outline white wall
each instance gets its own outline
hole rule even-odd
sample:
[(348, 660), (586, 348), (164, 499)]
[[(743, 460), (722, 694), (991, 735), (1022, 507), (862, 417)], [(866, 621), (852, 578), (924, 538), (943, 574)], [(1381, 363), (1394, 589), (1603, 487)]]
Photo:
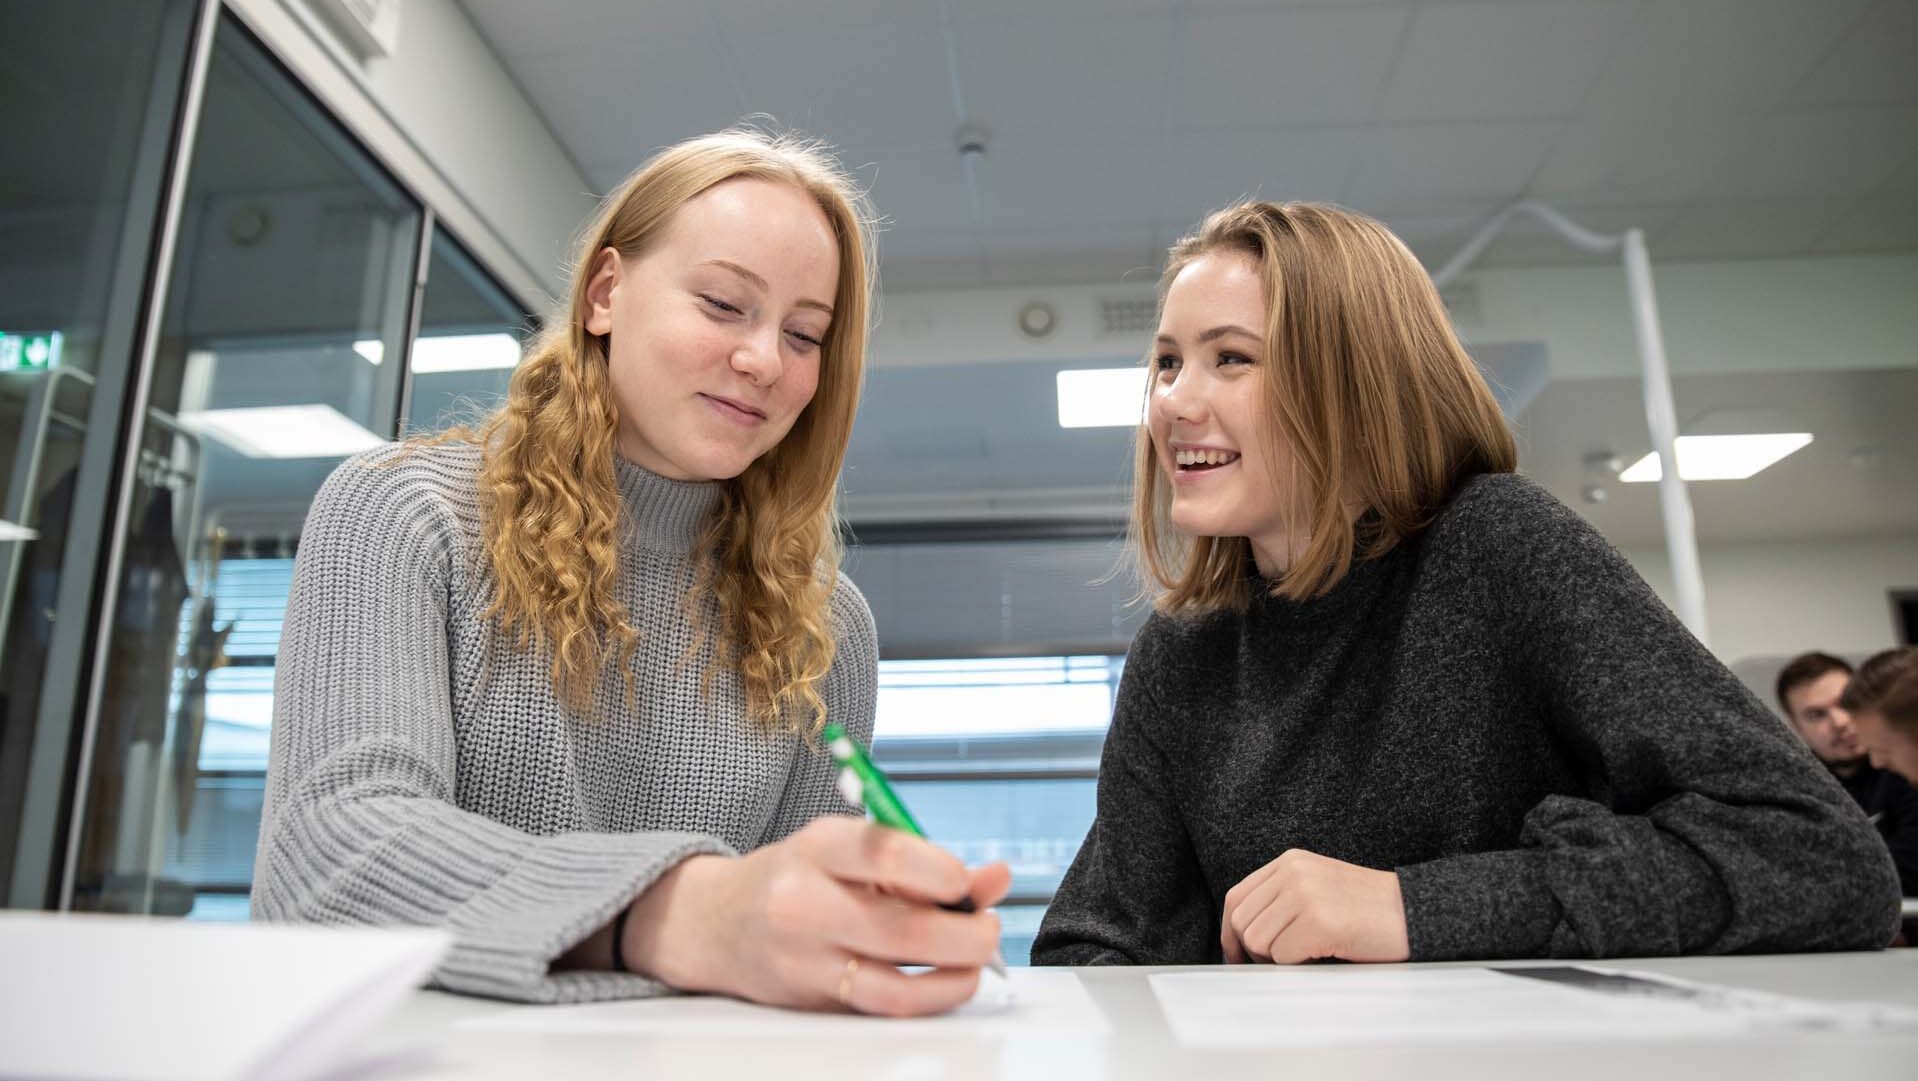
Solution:
[[(1652, 251), (1654, 284), (1673, 374), (1800, 371), (1825, 367), (1859, 370), (1918, 366), (1918, 253), (1660, 264)], [(1639, 367), (1622, 270), (1617, 266), (1479, 271), (1467, 279), (1476, 293), (1478, 313), (1458, 316), (1458, 331), (1469, 341), (1541, 341), (1547, 345), (1554, 380), (1639, 374)]]
[[(1754, 657), (1785, 657), (1814, 648), (1847, 656), (1862, 656), (1898, 644), (1889, 594), (1893, 590), (1918, 590), (1918, 535), (1802, 541), (1705, 545), (1700, 551), (1713, 652), (1729, 665)], [(1673, 602), (1669, 561), (1662, 547), (1625, 549), (1624, 554), (1668, 605)]]
[[(1824, 366), (1855, 369), (1912, 367), (1918, 358), (1918, 254), (1901, 254), (1662, 264), (1653, 250), (1655, 284), (1673, 373), (1797, 371)], [(892, 366), (1014, 360), (1107, 358), (1125, 363), (1142, 357), (1149, 334), (1101, 334), (1098, 302), (1103, 298), (1151, 298), (1154, 283), (1147, 281), (1094, 286), (890, 293), (883, 298), (882, 321), (874, 336), (874, 364)], [(1621, 268), (1608, 265), (1478, 271), (1461, 279), (1447, 294), (1460, 300), (1453, 313), (1459, 332), (1468, 342), (1540, 342), (1546, 346), (1554, 380), (1637, 375), (1638, 363)], [(1020, 333), (1014, 321), (1020, 306), (1036, 298), (1058, 311), (1058, 327), (1047, 339), (1033, 340)]]
[(596, 202), (592, 189), (455, 0), (406, 0), (402, 7), (397, 48), (393, 56), (360, 60), (302, 0), (227, 0), (228, 6), (382, 162), (435, 209), (444, 224), (527, 306), (538, 312), (563, 288), (571, 238)]

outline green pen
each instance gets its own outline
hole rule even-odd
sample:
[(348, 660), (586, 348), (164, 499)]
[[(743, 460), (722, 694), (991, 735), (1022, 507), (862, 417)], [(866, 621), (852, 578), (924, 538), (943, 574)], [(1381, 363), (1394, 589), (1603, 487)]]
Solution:
[[(823, 727), (822, 736), (827, 749), (841, 769), (838, 779), (839, 792), (850, 802), (866, 809), (879, 824), (926, 840), (926, 835), (900, 799), (884, 775), (856, 742), (838, 724), (829, 722)], [(957, 902), (939, 904), (945, 910), (968, 913), (976, 912), (976, 906), (969, 896)], [(987, 966), (1003, 978), (1009, 978), (1005, 963), (996, 949)]]

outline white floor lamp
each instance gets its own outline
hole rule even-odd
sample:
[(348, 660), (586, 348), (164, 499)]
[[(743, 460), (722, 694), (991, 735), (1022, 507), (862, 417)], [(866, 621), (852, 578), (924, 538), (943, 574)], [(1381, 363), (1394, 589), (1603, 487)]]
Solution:
[(1585, 229), (1547, 205), (1523, 199), (1496, 213), (1432, 278), (1440, 289), (1472, 264), (1514, 216), (1525, 212), (1543, 221), (1572, 245), (1595, 254), (1621, 250), (1642, 370), (1645, 407), (1653, 448), (1660, 460), (1659, 492), (1665, 536), (1673, 575), (1677, 615), (1700, 641), (1709, 645), (1703, 584), (1693, 514), (1686, 484), (1676, 465), (1677, 421), (1650, 266), (1642, 230), (1633, 227), (1617, 235), (1603, 235)]

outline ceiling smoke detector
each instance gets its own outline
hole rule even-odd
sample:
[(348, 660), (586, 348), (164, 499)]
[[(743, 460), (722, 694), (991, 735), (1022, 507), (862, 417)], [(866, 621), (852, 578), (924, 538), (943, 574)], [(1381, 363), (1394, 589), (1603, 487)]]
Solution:
[(1017, 323), (1020, 330), (1027, 336), (1034, 339), (1042, 339), (1049, 336), (1056, 327), (1057, 317), (1055, 309), (1045, 301), (1033, 300), (1024, 305), (1017, 314)]

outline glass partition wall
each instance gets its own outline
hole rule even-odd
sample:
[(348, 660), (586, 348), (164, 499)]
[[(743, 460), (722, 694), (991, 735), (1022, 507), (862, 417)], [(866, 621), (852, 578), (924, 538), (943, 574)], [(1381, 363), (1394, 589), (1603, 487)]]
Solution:
[(0, 152), (0, 477), (7, 478), (0, 542), (0, 880), (12, 905), (244, 919), (262, 798), (280, 623), (302, 522), (316, 490), (343, 457), (412, 431), (477, 414), (499, 400), (528, 324), (523, 308), (216, 2), (84, 3), (8, 7), (0, 26), (21, 60), (0, 74), (9, 133)]
[[(76, 909), (187, 914), (202, 892), (246, 892), (258, 812), (258, 783), (239, 783), (218, 765), (203, 779), (202, 761), (230, 758), (234, 741), (263, 736), (270, 710), (271, 655), (236, 637), (242, 624), (216, 600), (233, 552), (290, 559), (306, 506), (339, 459), (393, 437), (423, 211), (234, 24), (222, 24), (215, 39), (149, 389), (119, 567), (73, 850), (71, 905)], [(233, 689), (265, 680), (269, 695), (234, 695)]]
[(68, 763), (81, 731), (74, 719), (94, 643), (87, 616), (121, 455), (118, 441), (135, 356), (142, 344), (144, 300), (157, 254), (156, 234), (179, 141), (178, 124), (203, 13), (193, 0), (75, 0), (65, 4), (0, 4), (0, 38), (9, 44), (7, 64), (0, 66), (0, 182), (0, 899), (0, 903), (40, 907), (58, 898), (57, 865), (74, 782)]

